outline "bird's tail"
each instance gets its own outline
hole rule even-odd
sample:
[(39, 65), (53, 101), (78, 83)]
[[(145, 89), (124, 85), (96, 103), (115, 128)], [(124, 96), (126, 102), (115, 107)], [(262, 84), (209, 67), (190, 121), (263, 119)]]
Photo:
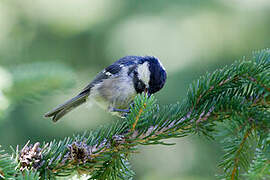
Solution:
[(48, 112), (43, 116), (48, 117), (52, 117), (52, 121), (55, 122), (56, 122), (67, 113), (69, 112), (78, 106), (86, 102), (87, 98), (89, 94), (89, 93), (84, 92), (82, 93), (81, 93), (75, 97), (71, 99), (60, 105), (52, 110)]

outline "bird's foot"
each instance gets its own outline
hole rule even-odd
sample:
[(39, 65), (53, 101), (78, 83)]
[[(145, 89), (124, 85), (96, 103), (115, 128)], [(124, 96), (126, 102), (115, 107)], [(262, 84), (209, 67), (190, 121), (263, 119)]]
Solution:
[(109, 110), (111, 113), (116, 115), (122, 118), (126, 118), (130, 112), (130, 109), (124, 109), (110, 108), (110, 110)]
[(130, 112), (130, 109), (122, 109), (112, 108), (111, 111), (114, 112), (128, 113)]

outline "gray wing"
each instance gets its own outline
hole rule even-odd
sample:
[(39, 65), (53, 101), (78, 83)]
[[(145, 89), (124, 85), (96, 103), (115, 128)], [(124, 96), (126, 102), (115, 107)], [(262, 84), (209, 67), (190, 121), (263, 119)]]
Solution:
[[(134, 65), (138, 63), (139, 59), (138, 56), (127, 56), (120, 59), (111, 65), (106, 68), (95, 77), (94, 80), (83, 89), (80, 94), (89, 93), (90, 93), (92, 87), (94, 87), (94, 85), (99, 83), (105, 79), (107, 79), (111, 77), (113, 74), (114, 76), (116, 75), (120, 72), (123, 66), (133, 66), (134, 68), (130, 68), (130, 71), (132, 71), (134, 70), (135, 66)], [(130, 74), (130, 73), (131, 72), (127, 73)]]
[(106, 75), (106, 72), (110, 72), (110, 71), (115, 74), (121, 70), (116, 66), (111, 65), (111, 66), (108, 67), (108, 71), (105, 71), (107, 68), (98, 74), (94, 80), (81, 91), (78, 95), (71, 99), (58, 106), (45, 114), (45, 117), (51, 117), (54, 122), (56, 122), (62, 117), (69, 112), (78, 106), (86, 102), (87, 99), (90, 93), (92, 87), (96, 84), (100, 82), (105, 79), (109, 78), (109, 74), (107, 73)]
[[(123, 66), (129, 66), (133, 65), (137, 63), (137, 57), (130, 56), (126, 56), (126, 57), (120, 59), (111, 65), (106, 68), (96, 76), (94, 80), (81, 91), (78, 95), (62, 104), (45, 114), (45, 117), (51, 117), (54, 122), (58, 121), (59, 119), (72, 110), (78, 106), (86, 102), (87, 98), (89, 95), (92, 87), (99, 83), (105, 79), (107, 79), (112, 76), (115, 75), (119, 74)], [(130, 68), (133, 69), (134, 71), (134, 68)]]

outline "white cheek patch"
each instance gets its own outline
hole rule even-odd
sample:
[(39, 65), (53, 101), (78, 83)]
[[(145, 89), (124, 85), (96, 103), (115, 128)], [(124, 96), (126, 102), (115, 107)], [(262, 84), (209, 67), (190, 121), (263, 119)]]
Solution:
[(150, 79), (150, 73), (149, 66), (148, 62), (144, 62), (143, 64), (138, 65), (137, 71), (138, 73), (138, 78), (144, 82), (144, 84), (148, 87)]

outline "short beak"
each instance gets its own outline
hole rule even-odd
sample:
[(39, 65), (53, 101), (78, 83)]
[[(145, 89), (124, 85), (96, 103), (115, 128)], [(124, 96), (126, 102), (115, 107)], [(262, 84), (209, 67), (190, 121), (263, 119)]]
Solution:
[(147, 94), (148, 97), (152, 96), (151, 95), (148, 90), (148, 88), (145, 88), (144, 93)]

